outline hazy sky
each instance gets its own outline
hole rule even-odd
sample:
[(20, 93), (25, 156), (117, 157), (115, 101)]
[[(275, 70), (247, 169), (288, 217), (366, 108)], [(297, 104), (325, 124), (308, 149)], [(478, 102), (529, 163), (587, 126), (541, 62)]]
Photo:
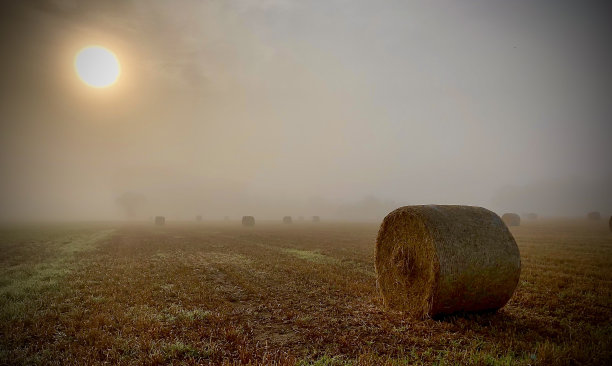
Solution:
[[(0, 96), (0, 219), (109, 219), (125, 217), (116, 198), (129, 191), (147, 198), (135, 216), (144, 218), (160, 213), (172, 218), (240, 216), (244, 214), (273, 218), (287, 214), (352, 219), (378, 219), (395, 206), (426, 203), (479, 205), (501, 212), (537, 212), (544, 215), (582, 215), (590, 209), (612, 214), (612, 11), (604, 2), (576, 1), (347, 1), (240, 0), (218, 1), (56, 1), (3, 1), (0, 10), (1, 73)], [(105, 89), (89, 88), (77, 78), (72, 64), (77, 50), (91, 44), (103, 45), (117, 54), (123, 71), (117, 84)]]

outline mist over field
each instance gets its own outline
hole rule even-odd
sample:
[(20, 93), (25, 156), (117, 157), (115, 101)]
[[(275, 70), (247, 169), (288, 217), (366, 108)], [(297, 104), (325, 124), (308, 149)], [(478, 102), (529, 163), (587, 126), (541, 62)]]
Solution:
[[(198, 213), (211, 220), (248, 215), (275, 220), (287, 215), (343, 220), (378, 220), (395, 207), (408, 204), (462, 204), (483, 206), (496, 211), (536, 212), (543, 216), (583, 216), (590, 210), (612, 215), (612, 107), (609, 88), (612, 83), (612, 26), (609, 7), (602, 2), (540, 1), (379, 1), (117, 1), (91, 2), (43, 0), (2, 3), (0, 14), (0, 78), (0, 220), (142, 220), (158, 214), (171, 219), (193, 219)], [(121, 63), (121, 78), (109, 89), (86, 88), (76, 77), (73, 67), (75, 52), (91, 43), (111, 48)]]

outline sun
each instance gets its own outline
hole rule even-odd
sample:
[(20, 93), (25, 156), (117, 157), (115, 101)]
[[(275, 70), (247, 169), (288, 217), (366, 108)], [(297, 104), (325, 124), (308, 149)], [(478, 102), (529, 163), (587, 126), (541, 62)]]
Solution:
[(101, 46), (89, 46), (82, 49), (76, 54), (74, 62), (75, 69), (78, 76), (85, 84), (95, 88), (103, 88), (111, 86), (118, 80), (120, 73), (120, 65), (118, 60), (114, 53), (107, 49)]

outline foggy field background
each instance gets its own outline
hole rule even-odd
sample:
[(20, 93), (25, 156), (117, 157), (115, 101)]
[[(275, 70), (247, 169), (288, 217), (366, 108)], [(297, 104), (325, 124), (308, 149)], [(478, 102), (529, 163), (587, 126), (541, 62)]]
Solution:
[[(269, 219), (316, 215), (335, 220), (379, 220), (393, 208), (408, 204), (464, 204), (484, 206), (497, 212), (536, 212), (544, 216), (582, 216), (597, 209), (607, 218), (612, 212), (612, 128), (609, 96), (612, 32), (608, 6), (598, 2), (547, 1), (393, 2), (355, 1), (125, 1), (83, 2), (43, 0), (4, 3), (0, 12), (0, 40), (3, 51), (0, 66), (0, 220), (146, 220), (153, 215), (165, 215), (170, 220), (191, 219), (200, 213), (207, 220), (246, 215)], [(85, 88), (75, 77), (72, 65), (75, 52), (86, 44), (101, 44), (115, 51), (123, 69), (119, 83), (105, 91)], [(128, 191), (146, 198), (129, 214), (116, 200)]]

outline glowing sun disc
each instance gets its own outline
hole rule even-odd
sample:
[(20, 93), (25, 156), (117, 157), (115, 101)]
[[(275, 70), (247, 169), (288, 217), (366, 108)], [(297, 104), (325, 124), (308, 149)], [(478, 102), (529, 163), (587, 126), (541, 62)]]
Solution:
[(77, 75), (84, 83), (92, 87), (99, 88), (107, 87), (113, 84), (118, 80), (120, 72), (120, 66), (117, 57), (109, 50), (100, 46), (89, 46), (82, 49), (76, 54), (74, 64)]

